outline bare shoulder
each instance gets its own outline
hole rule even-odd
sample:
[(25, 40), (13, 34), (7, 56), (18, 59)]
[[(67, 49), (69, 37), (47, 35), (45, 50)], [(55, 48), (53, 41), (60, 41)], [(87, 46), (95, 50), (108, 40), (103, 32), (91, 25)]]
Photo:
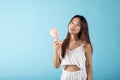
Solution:
[(85, 45), (85, 49), (86, 48), (90, 49), (91, 47), (90, 43), (86, 43)]
[(80, 43), (81, 43), (84, 48), (86, 44), (86, 42), (85, 41), (81, 41), (80, 39)]
[(86, 54), (92, 54), (92, 47), (90, 43), (86, 43), (84, 47), (85, 53)]

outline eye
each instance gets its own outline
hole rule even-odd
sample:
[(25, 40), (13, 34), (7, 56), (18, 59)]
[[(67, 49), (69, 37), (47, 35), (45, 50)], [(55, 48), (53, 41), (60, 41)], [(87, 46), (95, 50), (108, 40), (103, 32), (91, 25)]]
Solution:
[(77, 26), (80, 26), (80, 24), (77, 24)]
[(76, 24), (75, 22), (76, 26), (80, 26), (80, 23), (78, 21)]
[(73, 22), (70, 23), (73, 24)]

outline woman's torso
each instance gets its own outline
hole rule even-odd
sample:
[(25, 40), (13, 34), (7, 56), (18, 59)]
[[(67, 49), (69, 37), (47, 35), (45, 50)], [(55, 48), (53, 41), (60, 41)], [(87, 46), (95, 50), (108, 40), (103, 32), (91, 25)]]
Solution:
[[(81, 58), (83, 56), (83, 57), (86, 57), (84, 56), (84, 52), (82, 52), (84, 49), (82, 43), (81, 42), (79, 42), (75, 44), (71, 44), (69, 45), (69, 49), (67, 51), (69, 55), (66, 56), (73, 55), (73, 56), (76, 56), (76, 58)], [(77, 64), (74, 64), (74, 63), (71, 64), (66, 64), (64, 70), (72, 72), (80, 70), (80, 67)], [(81, 56), (81, 54), (83, 55)], [(69, 59), (70, 61), (71, 59)], [(72, 60), (71, 62), (73, 62)], [(63, 60), (63, 61), (65, 61)], [(82, 53), (81, 52), (82, 52)], [(70, 57), (71, 58), (71, 57)], [(66, 59), (67, 59), (67, 58)], [(74, 58), (73, 58), (74, 59)], [(79, 59), (78, 59), (79, 60)], [(69, 62), (69, 61), (68, 61)], [(78, 63), (79, 64), (79, 63)]]

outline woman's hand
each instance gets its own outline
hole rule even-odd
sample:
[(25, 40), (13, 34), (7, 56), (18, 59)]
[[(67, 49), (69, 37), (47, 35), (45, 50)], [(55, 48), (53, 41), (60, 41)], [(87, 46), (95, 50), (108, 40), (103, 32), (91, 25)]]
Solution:
[(53, 47), (54, 45), (54, 50), (57, 51), (60, 49), (61, 45), (61, 44), (59, 40), (55, 41), (54, 40)]
[(53, 44), (54, 48), (54, 51), (53, 64), (55, 68), (59, 68), (60, 64), (61, 64), (60, 57), (61, 45), (61, 41), (57, 40), (56, 41), (55, 40)]

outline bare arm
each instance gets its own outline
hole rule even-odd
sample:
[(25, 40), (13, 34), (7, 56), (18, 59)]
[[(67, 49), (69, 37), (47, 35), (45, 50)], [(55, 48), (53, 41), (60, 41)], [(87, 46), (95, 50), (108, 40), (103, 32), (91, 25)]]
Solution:
[(86, 62), (86, 66), (87, 76), (87, 80), (92, 80), (92, 49), (90, 44), (86, 44), (85, 49)]
[(53, 60), (53, 64), (55, 68), (59, 68), (59, 67), (61, 63), (60, 57), (61, 47), (61, 42), (59, 41), (54, 41), (54, 53)]

